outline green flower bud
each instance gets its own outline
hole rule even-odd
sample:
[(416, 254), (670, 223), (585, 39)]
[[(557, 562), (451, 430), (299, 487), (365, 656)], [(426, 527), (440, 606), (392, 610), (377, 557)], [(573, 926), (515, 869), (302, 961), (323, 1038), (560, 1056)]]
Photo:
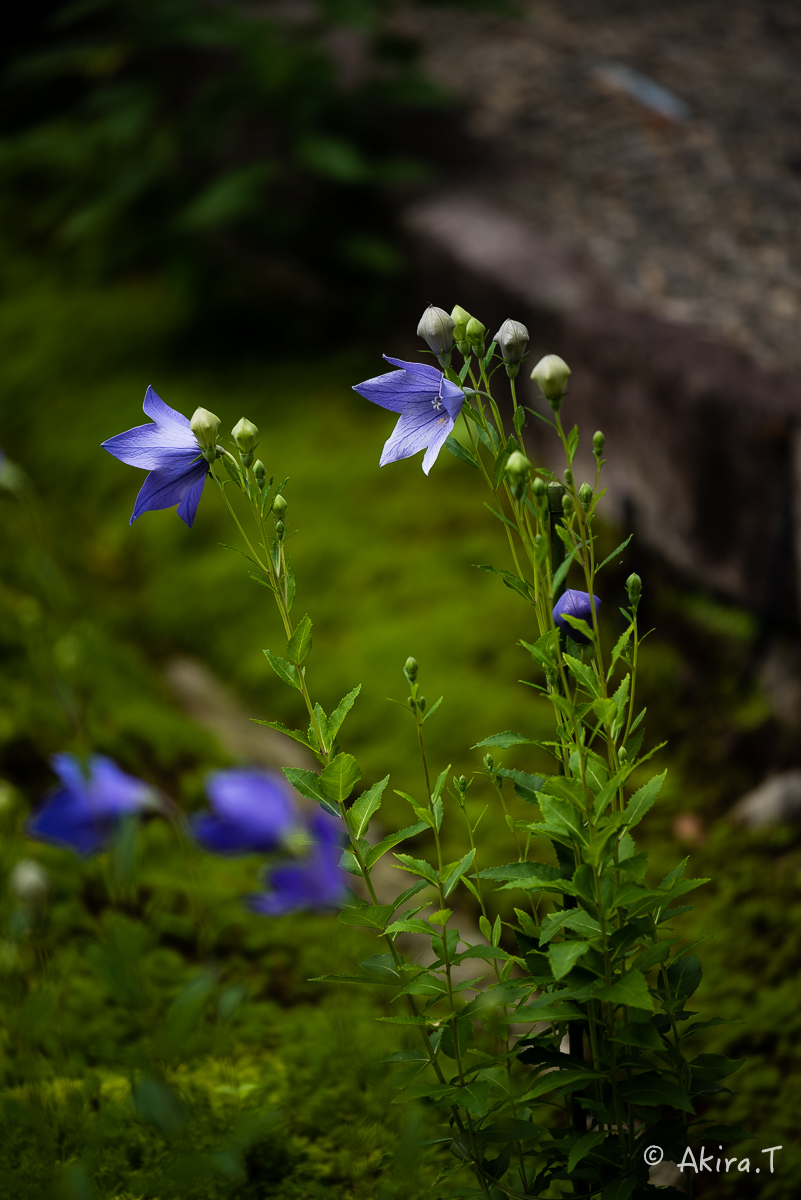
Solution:
[(204, 408), (200, 407), (195, 410), (190, 422), (190, 429), (203, 451), (215, 450), (221, 423), (219, 418)]
[(539, 501), (545, 499), (547, 492), (546, 486), (541, 477), (536, 477), (533, 481), (532, 486), (532, 490), (536, 499)]
[(454, 339), (454, 320), (447, 312), (430, 304), (423, 314), (417, 328), (417, 335), (422, 338), (437, 357), (443, 369), (447, 369), (450, 363)]
[(590, 484), (584, 482), (579, 490), (579, 497), (583, 508), (585, 512), (588, 510), (593, 498), (593, 490)]
[(518, 501), (524, 496), (531, 468), (529, 460), (519, 451), (513, 451), (506, 463), (506, 477), (513, 495)]
[(636, 573), (632, 573), (628, 578), (626, 582), (626, 587), (630, 603), (636, 609), (640, 602), (642, 591), (642, 580)]
[(562, 497), (562, 507), (563, 515), (567, 517), (573, 513), (574, 509), (574, 503), (572, 497), (566, 492)]
[(253, 470), (257, 485), (261, 491), (264, 489), (266, 480), (266, 470), (262, 460), (256, 460), (253, 466)]
[(597, 431), (593, 436), (593, 452), (597, 459), (602, 455), (605, 444), (605, 436), (601, 431)]
[(542, 394), (554, 411), (559, 411), (567, 386), (571, 371), (567, 364), (558, 355), (547, 355), (532, 369), (531, 378), (535, 380)]
[(486, 769), (490, 774), (494, 773), (495, 766), (493, 757), (488, 753), (484, 756), (483, 763)]
[(621, 747), (618, 751), (618, 758), (621, 763), (626, 762), (628, 758), (628, 753), (625, 747)]
[(484, 344), (486, 333), (486, 327), (474, 317), (470, 317), (466, 327), (466, 337), (471, 347), (475, 349), (478, 353), (484, 354)]
[(407, 659), (403, 669), (404, 675), (411, 686), (416, 682), (418, 671), (418, 665), (416, 660), (410, 656)]
[(283, 520), (275, 520), (275, 530), (276, 536), (279, 541), (282, 540), (285, 532), (285, 526)]
[(273, 502), (272, 509), (274, 516), (276, 520), (282, 520), (288, 508), (288, 504), (282, 494), (278, 493), (275, 497)]
[(242, 417), (233, 429), (232, 434), (240, 451), (246, 453), (253, 450), (256, 444), (256, 440), (258, 433), (257, 427), (247, 419)]
[(564, 472), (565, 485), (569, 488), (573, 486), (574, 479), (572, 471), (570, 468), (566, 468)]
[(426, 705), (426, 700), (424, 696), (420, 696), (418, 700), (418, 706), (421, 713), (424, 712)]
[(529, 339), (527, 328), (519, 322), (509, 318), (502, 325), (493, 339), (497, 344), (501, 352), (507, 374), (511, 378), (515, 378), (519, 370), (519, 365), (525, 355)]
[(455, 340), (466, 340), (466, 329), (469, 321), (472, 319), (470, 314), (460, 306), (456, 305), (452, 310), (450, 315), (454, 325), (453, 331)]

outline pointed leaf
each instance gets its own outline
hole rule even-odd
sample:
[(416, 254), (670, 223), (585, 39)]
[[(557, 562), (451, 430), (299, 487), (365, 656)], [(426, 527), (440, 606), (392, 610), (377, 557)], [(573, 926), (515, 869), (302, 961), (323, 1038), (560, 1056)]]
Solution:
[(357, 799), (349, 811), (351, 824), (357, 839), (362, 837), (366, 831), (371, 817), (379, 809), (383, 793), (389, 781), (389, 774), (374, 784)]

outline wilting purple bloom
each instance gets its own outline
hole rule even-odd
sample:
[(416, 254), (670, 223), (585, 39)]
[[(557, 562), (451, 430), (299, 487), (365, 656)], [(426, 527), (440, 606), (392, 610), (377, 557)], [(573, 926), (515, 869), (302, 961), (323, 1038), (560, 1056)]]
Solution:
[[(592, 612), (589, 592), (567, 589), (559, 599), (553, 609), (553, 616), (556, 626), (562, 630), (577, 644), (589, 644), (589, 639), (563, 619), (564, 613), (574, 618), (583, 620), (592, 628)], [(596, 614), (601, 604), (599, 597), (593, 596)]]
[(423, 471), (428, 474), (443, 444), (452, 431), (465, 398), (461, 389), (446, 379), (442, 372), (431, 366), (394, 359), (384, 355), (387, 361), (400, 369), (376, 377), (354, 386), (354, 390), (372, 402), (401, 415), (392, 434), (384, 446), (379, 466), (411, 456), (424, 449)]
[(191, 430), (188, 419), (165, 404), (149, 386), (142, 407), (153, 423), (136, 427), (102, 442), (103, 448), (126, 464), (150, 471), (137, 497), (130, 523), (146, 511), (169, 508), (176, 505), (179, 517), (191, 528), (209, 468), (198, 442)]
[(265, 882), (271, 890), (248, 897), (248, 904), (256, 912), (270, 916), (281, 916), (295, 911), (322, 909), (336, 906), (342, 902), (345, 892), (345, 874), (339, 866), (342, 850), (343, 827), (340, 820), (321, 812), (312, 817), (309, 828), (314, 841), (305, 858), (269, 868), (265, 875)]
[(208, 779), (206, 787), (213, 812), (193, 817), (192, 824), (195, 837), (208, 850), (218, 853), (266, 853), (276, 849), (298, 821), (291, 792), (281, 776), (252, 769), (233, 769), (217, 772)]
[(51, 757), (52, 767), (63, 785), (48, 798), (26, 824), (26, 831), (32, 838), (70, 847), (79, 853), (88, 855), (102, 849), (122, 817), (154, 805), (155, 795), (145, 783), (123, 772), (111, 759), (101, 756), (89, 757), (86, 773), (79, 760), (73, 755), (62, 753)]

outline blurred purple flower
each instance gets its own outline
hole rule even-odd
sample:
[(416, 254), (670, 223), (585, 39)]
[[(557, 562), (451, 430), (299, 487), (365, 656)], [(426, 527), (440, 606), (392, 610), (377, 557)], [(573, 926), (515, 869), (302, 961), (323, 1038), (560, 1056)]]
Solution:
[(69, 847), (81, 854), (88, 855), (102, 849), (123, 817), (154, 805), (155, 792), (143, 782), (123, 772), (111, 759), (101, 756), (89, 757), (86, 772), (79, 760), (73, 755), (63, 753), (52, 756), (51, 763), (63, 786), (52, 794), (26, 823), (26, 833), (35, 839)]
[(149, 386), (142, 407), (153, 423), (136, 427), (102, 442), (103, 448), (126, 464), (150, 471), (136, 499), (130, 523), (146, 511), (163, 509), (178, 505), (177, 514), (191, 529), (210, 466), (202, 456), (202, 449), (190, 428), (190, 421), (181, 414), (169, 408)]
[(452, 431), (464, 401), (464, 394), (460, 388), (446, 379), (442, 372), (431, 366), (394, 359), (384, 355), (387, 361), (400, 369), (373, 378), (354, 386), (354, 390), (372, 402), (401, 415), (392, 434), (384, 446), (379, 466), (411, 456), (424, 449), (423, 470), (428, 475), (443, 444)]
[(206, 788), (213, 811), (192, 818), (193, 834), (205, 848), (216, 853), (265, 853), (275, 850), (298, 822), (292, 795), (282, 776), (252, 769), (234, 769), (216, 772), (208, 778)]
[[(592, 612), (589, 593), (577, 590), (567, 589), (559, 599), (553, 609), (553, 616), (556, 626), (563, 631), (577, 644), (589, 644), (589, 639), (564, 620), (564, 613), (574, 618), (583, 620), (592, 628)], [(601, 603), (600, 598), (593, 596), (596, 615)]]
[(340, 820), (321, 812), (311, 818), (309, 829), (314, 841), (307, 856), (300, 860), (282, 863), (269, 868), (265, 875), (265, 882), (271, 890), (249, 896), (248, 904), (255, 912), (269, 916), (279, 916), (300, 910), (313, 910), (334, 907), (341, 903), (345, 895), (345, 874), (339, 866), (342, 850), (343, 827)]

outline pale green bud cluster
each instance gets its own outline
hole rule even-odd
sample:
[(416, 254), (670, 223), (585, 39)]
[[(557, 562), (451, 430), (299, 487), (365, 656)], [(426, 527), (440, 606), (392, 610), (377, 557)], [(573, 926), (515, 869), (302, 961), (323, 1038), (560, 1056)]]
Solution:
[(453, 334), (459, 352), (465, 357), (470, 354), (470, 343), (467, 336), (467, 327), (472, 318), (470, 314), (460, 306), (456, 305), (452, 310), (451, 317), (454, 323)]

